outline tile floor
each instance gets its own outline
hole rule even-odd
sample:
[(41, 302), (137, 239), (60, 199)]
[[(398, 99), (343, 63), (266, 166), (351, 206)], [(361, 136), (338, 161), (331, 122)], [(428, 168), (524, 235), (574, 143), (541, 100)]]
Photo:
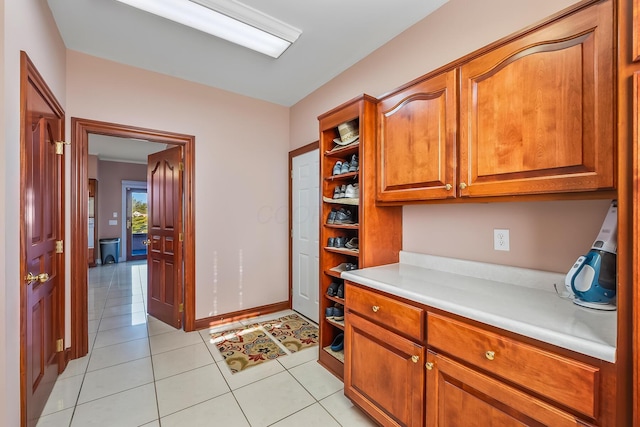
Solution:
[[(129, 262), (89, 269), (89, 355), (72, 361), (58, 379), (37, 426), (115, 426), (136, 426), (155, 427), (162, 426), (297, 427), (374, 426), (372, 422), (344, 396), (342, 383), (316, 363), (318, 347), (282, 357), (232, 375), (216, 347), (209, 343), (209, 330), (184, 333), (146, 315), (146, 262)], [(278, 317), (288, 311), (240, 322), (246, 323)], [(234, 323), (221, 328), (235, 327), (241, 323)]]

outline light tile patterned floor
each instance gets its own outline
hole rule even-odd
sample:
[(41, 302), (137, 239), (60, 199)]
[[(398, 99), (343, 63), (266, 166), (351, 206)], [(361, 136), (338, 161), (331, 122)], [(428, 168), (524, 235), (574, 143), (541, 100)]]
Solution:
[[(210, 330), (186, 333), (145, 315), (146, 295), (146, 262), (134, 262), (108, 265), (89, 269), (89, 333), (90, 353), (81, 359), (73, 360), (58, 379), (37, 426), (72, 427), (101, 426), (124, 427), (193, 427), (206, 426), (255, 427), (332, 427), (337, 426), (354, 427), (375, 425), (343, 395), (343, 384), (317, 364), (317, 348), (304, 350), (251, 368), (236, 374), (231, 373), (216, 347), (208, 341)], [(223, 326), (216, 331), (272, 319), (292, 312), (288, 311)]]

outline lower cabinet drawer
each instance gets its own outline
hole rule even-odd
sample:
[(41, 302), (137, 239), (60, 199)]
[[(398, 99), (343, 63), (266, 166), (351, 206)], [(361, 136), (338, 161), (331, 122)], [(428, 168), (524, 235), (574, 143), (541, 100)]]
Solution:
[(429, 313), (427, 317), (428, 345), (434, 348), (471, 364), (575, 410), (593, 419), (597, 417), (596, 403), (598, 399), (597, 392), (599, 384), (599, 368), (543, 350), (516, 340), (495, 334), (464, 323), (435, 314)]
[(357, 287), (347, 282), (347, 287), (345, 291), (346, 306), (349, 311), (357, 312), (362, 316), (371, 320), (382, 324), (386, 327), (400, 332), (418, 341), (424, 341), (424, 311), (417, 307), (398, 301), (375, 292)]

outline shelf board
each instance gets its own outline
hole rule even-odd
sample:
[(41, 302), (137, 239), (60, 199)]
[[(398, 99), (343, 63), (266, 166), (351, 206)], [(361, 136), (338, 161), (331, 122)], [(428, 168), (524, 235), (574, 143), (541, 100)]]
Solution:
[(323, 201), (327, 203), (336, 204), (348, 205), (357, 206), (359, 205), (359, 198), (345, 198), (335, 199), (324, 196), (323, 197)]
[(359, 257), (359, 250), (353, 250), (344, 248), (324, 247), (325, 250), (331, 252), (347, 255), (357, 257)]
[(333, 357), (340, 361), (340, 362), (344, 363), (344, 351), (342, 350), (338, 352), (331, 350), (331, 347), (329, 346), (325, 347), (324, 346), (323, 350)]
[(359, 224), (329, 224), (325, 223), (324, 226), (328, 228), (342, 229), (349, 230), (358, 230), (359, 228)]
[(341, 279), (341, 272), (333, 271), (329, 269), (330, 270), (325, 270), (325, 274), (336, 278)]
[(328, 150), (324, 152), (325, 157), (344, 157), (350, 154), (358, 153), (359, 149), (359, 144), (360, 143), (352, 145), (343, 147), (335, 149), (336, 150)]
[(336, 175), (328, 176), (324, 178), (327, 181), (338, 181), (350, 179), (354, 179), (358, 177), (358, 172), (349, 172), (351, 173), (347, 173)]
[(344, 321), (345, 320), (339, 321), (334, 320), (326, 318), (325, 318), (325, 322), (326, 321), (336, 327), (344, 331), (344, 326), (345, 328)]
[(338, 303), (343, 305), (345, 304), (345, 300), (344, 299), (333, 296), (330, 296), (326, 294), (324, 294), (326, 298), (330, 300)]

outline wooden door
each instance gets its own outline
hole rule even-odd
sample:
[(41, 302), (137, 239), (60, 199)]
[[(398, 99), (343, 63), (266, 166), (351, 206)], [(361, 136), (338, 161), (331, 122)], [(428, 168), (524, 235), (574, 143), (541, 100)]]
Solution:
[(319, 223), (319, 149), (311, 151), (292, 158), (292, 308), (317, 323), (319, 322)]
[(385, 202), (413, 201), (452, 198), (456, 195), (455, 161), (457, 92), (457, 69), (435, 76), (404, 89), (381, 100), (377, 106), (379, 125), (378, 143), (377, 182), (377, 200)]
[(383, 426), (422, 426), (424, 418), (424, 363), (425, 351), (424, 347), (374, 324), (355, 314), (347, 312), (346, 329), (344, 344), (345, 350), (345, 379), (344, 383), (345, 395)]
[(64, 112), (24, 52), (22, 52), (22, 78), (21, 87), (23, 127), (21, 133), (21, 274), (23, 279), (21, 291), (21, 380), (23, 405), (21, 409), (22, 425), (35, 425), (42, 411), (64, 362), (62, 347), (64, 308), (64, 255), (55, 249), (59, 240), (62, 245), (64, 196), (62, 190), (64, 157), (56, 153), (56, 141), (61, 141), (64, 133)]
[(182, 206), (183, 200), (182, 147), (174, 147), (148, 156), (148, 239), (149, 243), (147, 259), (148, 265), (148, 314), (178, 329), (182, 326), (183, 276), (182, 232), (183, 226), (183, 213)]
[(584, 426), (589, 424), (580, 421), (575, 417), (523, 392), (441, 355), (429, 351), (427, 355), (426, 392), (427, 401), (426, 408), (426, 427), (492, 427), (547, 426), (551, 427)]
[(616, 145), (614, 140), (613, 71), (615, 45), (613, 35), (612, 2), (601, 2), (480, 56), (461, 67), (459, 188), (462, 197), (584, 191), (615, 188), (615, 172)]

